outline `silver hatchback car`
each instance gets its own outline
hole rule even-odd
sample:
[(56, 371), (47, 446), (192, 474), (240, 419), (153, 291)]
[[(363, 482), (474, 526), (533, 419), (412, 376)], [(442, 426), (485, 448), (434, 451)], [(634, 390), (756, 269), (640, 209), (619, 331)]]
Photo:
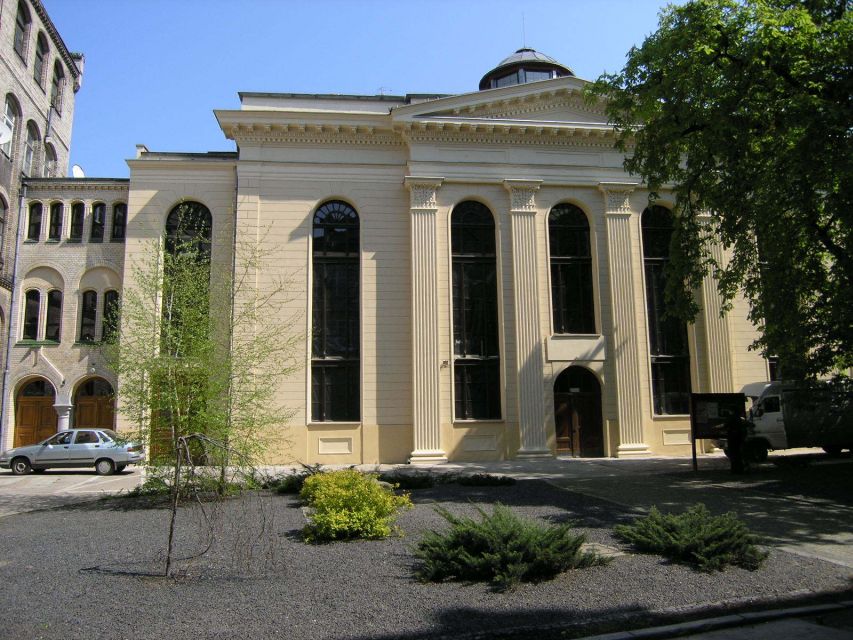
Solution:
[(31, 471), (40, 472), (49, 468), (93, 467), (98, 475), (109, 475), (124, 470), (126, 466), (144, 462), (144, 451), (142, 446), (136, 443), (125, 441), (115, 432), (109, 429), (72, 429), (59, 432), (40, 443), (11, 449), (0, 454), (0, 468), (11, 469), (14, 474), (19, 475), (27, 474)]

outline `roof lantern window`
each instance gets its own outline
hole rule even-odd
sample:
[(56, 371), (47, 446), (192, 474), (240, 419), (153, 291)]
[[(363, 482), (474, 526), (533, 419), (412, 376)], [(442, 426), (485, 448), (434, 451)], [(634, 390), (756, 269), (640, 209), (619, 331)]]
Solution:
[(515, 85), (567, 76), (574, 76), (573, 71), (552, 58), (531, 48), (522, 48), (503, 60), (493, 69), (484, 75), (479, 84), (479, 90), (498, 88)]

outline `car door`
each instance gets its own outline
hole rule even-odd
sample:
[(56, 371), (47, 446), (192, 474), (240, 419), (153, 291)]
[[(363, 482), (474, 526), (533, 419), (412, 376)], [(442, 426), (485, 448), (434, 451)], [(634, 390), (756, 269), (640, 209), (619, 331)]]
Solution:
[(39, 446), (33, 461), (36, 466), (63, 466), (67, 464), (69, 455), (69, 448), (71, 444), (73, 436), (73, 432), (69, 431), (65, 431), (59, 433), (47, 440)]
[(102, 446), (98, 433), (92, 430), (77, 430), (75, 439), (73, 443), (70, 447), (69, 458), (68, 462), (70, 466), (93, 466), (95, 462), (96, 456), (99, 453)]

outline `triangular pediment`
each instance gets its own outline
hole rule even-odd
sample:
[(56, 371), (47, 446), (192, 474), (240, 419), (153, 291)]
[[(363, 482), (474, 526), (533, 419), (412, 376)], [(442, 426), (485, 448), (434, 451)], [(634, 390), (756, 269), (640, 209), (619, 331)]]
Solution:
[(573, 124), (607, 125), (607, 118), (600, 104), (589, 104), (582, 95), (585, 81), (572, 77), (551, 80), (449, 97), (394, 109), (391, 116), (398, 122), (421, 122), (433, 120), (478, 121), (488, 120), (498, 124), (502, 123)]

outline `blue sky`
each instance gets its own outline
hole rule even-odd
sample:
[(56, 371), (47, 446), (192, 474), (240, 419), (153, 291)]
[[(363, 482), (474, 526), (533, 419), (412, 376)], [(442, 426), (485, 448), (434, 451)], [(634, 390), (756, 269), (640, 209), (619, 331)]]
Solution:
[(603, 72), (621, 70), (627, 51), (655, 29), (662, 0), (299, 0), (42, 0), (70, 50), (83, 52), (86, 57), (83, 85), (77, 96), (71, 162), (82, 166), (88, 177), (127, 177), (126, 159), (134, 155), (137, 142), (157, 151), (234, 150), (234, 144), (224, 138), (211, 111), (239, 107), (237, 91), (375, 94), (474, 92), (482, 75), (525, 43), (571, 67), (580, 78), (594, 79)]

